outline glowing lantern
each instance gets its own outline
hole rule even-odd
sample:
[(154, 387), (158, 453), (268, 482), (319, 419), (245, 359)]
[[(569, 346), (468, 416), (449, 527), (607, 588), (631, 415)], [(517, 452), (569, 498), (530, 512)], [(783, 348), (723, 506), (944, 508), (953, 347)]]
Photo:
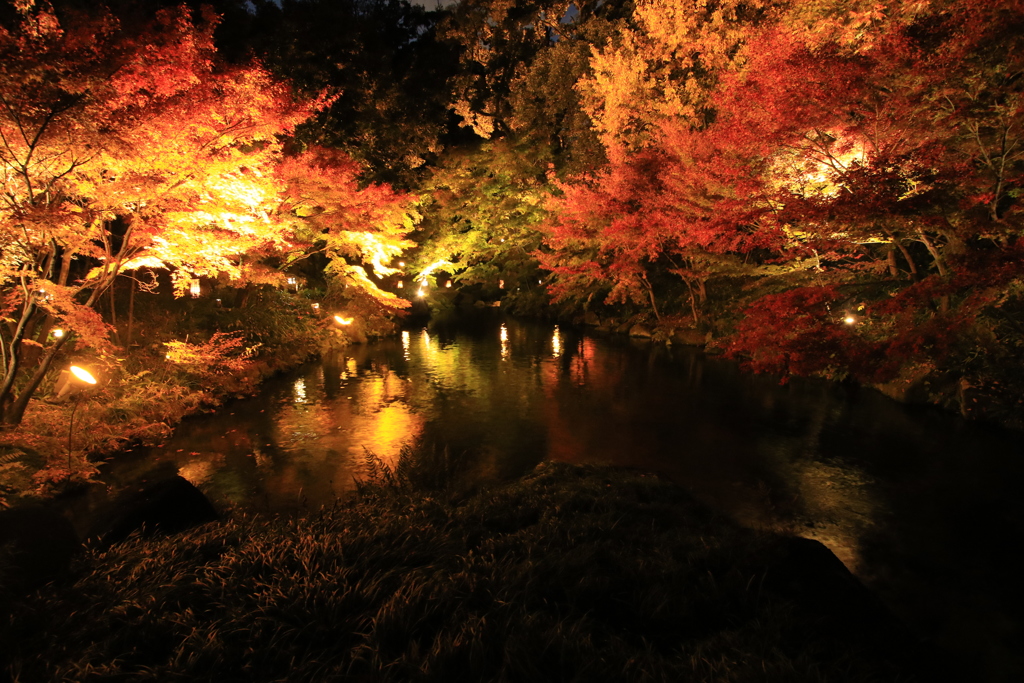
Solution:
[(338, 324), (343, 325), (351, 325), (355, 318), (345, 318), (339, 315), (334, 315), (334, 319)]
[(55, 387), (58, 400), (75, 394), (89, 387), (97, 384), (96, 378), (87, 370), (79, 366), (71, 365), (68, 370), (63, 371), (58, 379)]
[(499, 287), (500, 289), (504, 289), (505, 287), (505, 281), (503, 280), (499, 280)]
[(422, 288), (418, 290), (417, 295), (418, 297), (422, 298), (426, 296), (426, 290)]
[(311, 306), (314, 312), (318, 312), (320, 308), (320, 304), (318, 303), (312, 303)]
[(54, 328), (51, 332), (52, 336), (57, 339), (63, 338), (65, 334), (65, 331), (59, 328)]
[(844, 323), (848, 325), (852, 325), (856, 324), (857, 320), (856, 319), (853, 315), (847, 315), (844, 319)]
[(452, 283), (450, 280), (446, 282), (446, 288), (450, 288), (452, 287)]
[(198, 298), (201, 293), (201, 285), (199, 279), (193, 279), (190, 284), (190, 293), (192, 298)]
[(398, 282), (397, 283), (397, 288), (403, 288), (404, 286), (404, 282), (400, 281)]

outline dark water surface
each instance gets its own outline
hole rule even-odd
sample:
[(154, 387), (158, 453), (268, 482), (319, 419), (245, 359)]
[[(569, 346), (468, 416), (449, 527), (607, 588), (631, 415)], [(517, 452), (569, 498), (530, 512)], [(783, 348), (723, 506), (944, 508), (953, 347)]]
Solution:
[(793, 381), (785, 385), (690, 350), (591, 337), (579, 331), (505, 321), (467, 333), (403, 332), (400, 338), (352, 348), (272, 382), (255, 398), (233, 402), (222, 412), (187, 420), (167, 443), (110, 468), (109, 478), (124, 482), (155, 466), (177, 471), (198, 486), (220, 507), (281, 511), (324, 505), (348, 494), (365, 471), (365, 448), (392, 464), (402, 447), (422, 440), (447, 445), (451, 452), (469, 452), (472, 475), (486, 481), (516, 477), (545, 459), (632, 467), (664, 473), (713, 507), (747, 526), (785, 530), (822, 541), (920, 633), (967, 657), (977, 680), (1024, 680), (1021, 565), (1016, 555), (1024, 548), (1024, 434), (973, 425), (946, 413), (900, 405), (873, 391), (814, 381)]

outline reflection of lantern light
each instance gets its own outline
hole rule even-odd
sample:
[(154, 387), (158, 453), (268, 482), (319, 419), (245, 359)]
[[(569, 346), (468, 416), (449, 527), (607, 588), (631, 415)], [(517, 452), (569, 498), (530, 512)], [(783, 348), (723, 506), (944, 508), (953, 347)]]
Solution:
[(508, 341), (508, 331), (506, 325), (502, 324), (500, 329), (501, 351), (501, 357), (503, 360), (507, 358), (509, 354)]
[(562, 341), (560, 335), (560, 328), (556, 325), (554, 329), (552, 340), (553, 356), (557, 357), (557, 356), (561, 355), (562, 349)]
[(60, 339), (60, 338), (64, 337), (65, 333), (62, 329), (58, 328), (54, 328), (51, 332), (54, 338)]
[(199, 279), (193, 279), (190, 284), (190, 293), (192, 298), (198, 298), (201, 293), (201, 285)]
[(339, 315), (335, 315), (334, 318), (335, 321), (342, 325), (350, 325), (354, 320), (354, 318), (345, 318)]

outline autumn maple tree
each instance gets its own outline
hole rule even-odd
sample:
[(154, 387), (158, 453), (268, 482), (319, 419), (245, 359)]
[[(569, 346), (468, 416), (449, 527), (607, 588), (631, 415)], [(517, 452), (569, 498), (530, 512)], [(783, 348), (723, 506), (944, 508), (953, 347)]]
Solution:
[(0, 75), (0, 157), (4, 186), (0, 218), (5, 316), (0, 407), (3, 423), (17, 424), (60, 349), (68, 343), (87, 345), (101, 354), (110, 354), (109, 330), (94, 306), (121, 271), (146, 265), (173, 268), (179, 289), (195, 276), (226, 270), (240, 276), (238, 256), (285, 245), (285, 236), (266, 215), (264, 204), (276, 191), (270, 171), (280, 153), (278, 138), (308, 114), (259, 68), (222, 68), (216, 63), (212, 40), (215, 16), (194, 16), (185, 8), (160, 10), (146, 25), (125, 26), (107, 12), (58, 14), (45, 3), (24, 2), (15, 4), (16, 20), (0, 29), (0, 46), (4, 67)]

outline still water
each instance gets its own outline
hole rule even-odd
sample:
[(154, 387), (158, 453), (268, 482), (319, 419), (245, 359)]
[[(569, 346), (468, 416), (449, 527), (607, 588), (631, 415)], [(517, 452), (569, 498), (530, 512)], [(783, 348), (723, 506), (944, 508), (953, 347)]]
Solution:
[(223, 508), (281, 511), (320, 507), (348, 494), (366, 470), (366, 451), (393, 465), (403, 446), (429, 442), (466, 455), (471, 477), (483, 481), (509, 480), (545, 460), (632, 467), (664, 473), (714, 508), (747, 526), (786, 531), (822, 541), (920, 632), (942, 644), (952, 641), (977, 664), (978, 681), (990, 678), (983, 670), (1023, 670), (1020, 614), (1024, 605), (1018, 564), (1011, 561), (1024, 540), (1024, 449), (1021, 434), (969, 424), (947, 413), (900, 405), (873, 391), (814, 381), (779, 382), (691, 350), (589, 336), (572, 329), (499, 320), (468, 333), (410, 330), (393, 339), (351, 348), (269, 383), (260, 396), (234, 402), (220, 412), (187, 420), (166, 443), (121, 466), (137, 475), (142, 464), (177, 470)]

